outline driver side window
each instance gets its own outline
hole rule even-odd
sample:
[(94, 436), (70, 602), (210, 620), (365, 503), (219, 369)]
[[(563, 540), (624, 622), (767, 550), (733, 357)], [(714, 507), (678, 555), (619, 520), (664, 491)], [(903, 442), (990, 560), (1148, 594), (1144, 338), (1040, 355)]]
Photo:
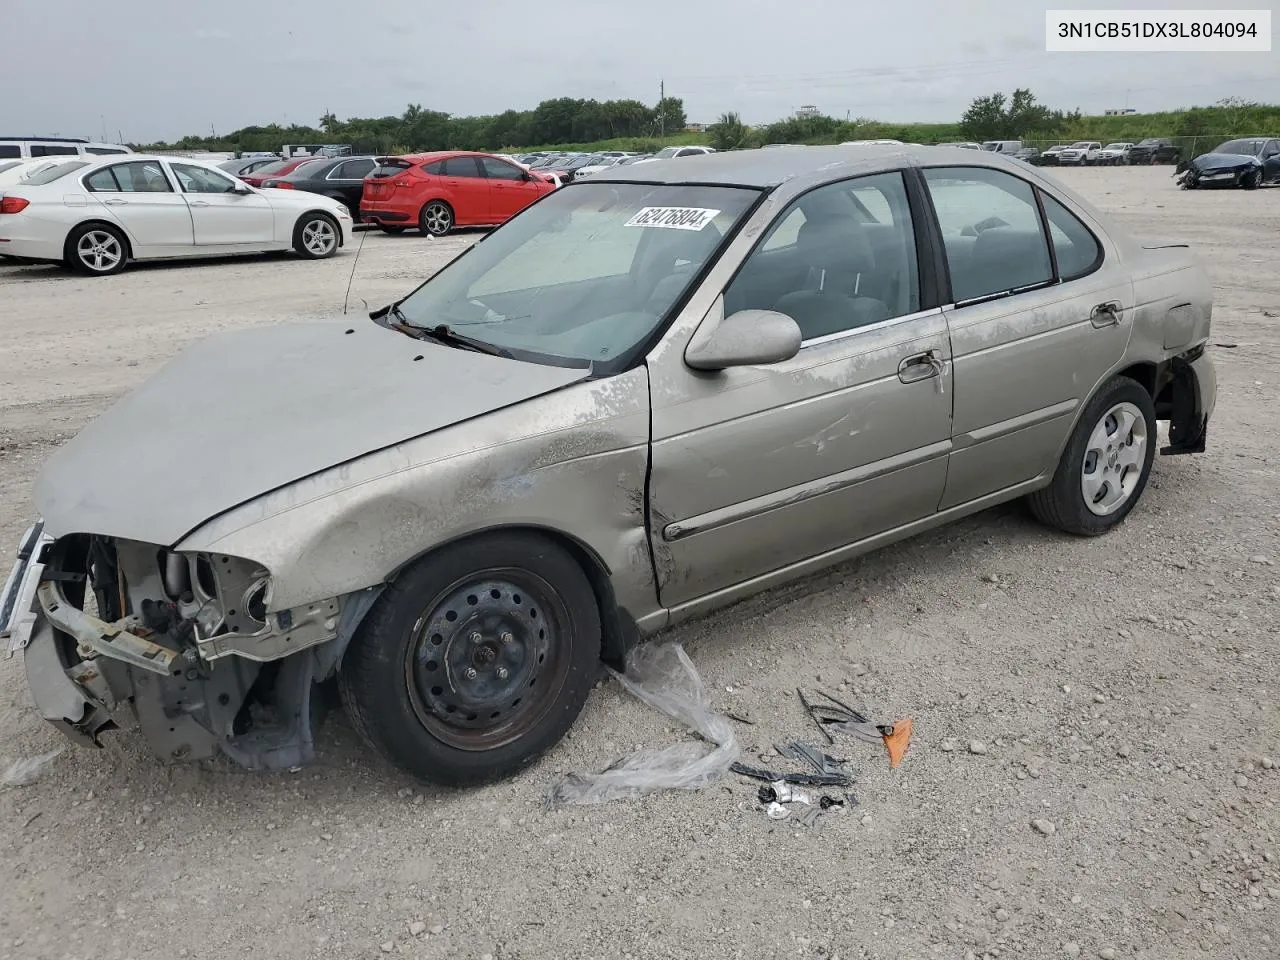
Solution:
[(895, 171), (829, 184), (800, 196), (776, 218), (754, 251), (748, 257), (724, 293), (726, 315), (745, 309), (775, 310), (793, 317), (807, 342), (918, 311), (920, 300), (914, 227), (902, 174)]
[(219, 173), (200, 167), (173, 162), (172, 169), (185, 193), (202, 193), (213, 194), (234, 192), (236, 186), (236, 181)]

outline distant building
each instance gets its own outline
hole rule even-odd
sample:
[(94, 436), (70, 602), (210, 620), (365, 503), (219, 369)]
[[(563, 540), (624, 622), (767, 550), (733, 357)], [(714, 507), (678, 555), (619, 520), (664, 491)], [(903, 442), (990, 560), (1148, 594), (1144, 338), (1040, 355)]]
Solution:
[(1104, 115), (1123, 115), (1136, 114), (1137, 110), (1134, 108), (1109, 108), (1104, 111)]
[(710, 125), (705, 123), (688, 123), (685, 129), (691, 132), (705, 132)]
[(818, 117), (822, 115), (820, 109), (814, 105), (802, 105), (796, 110), (795, 115), (797, 119), (809, 119)]

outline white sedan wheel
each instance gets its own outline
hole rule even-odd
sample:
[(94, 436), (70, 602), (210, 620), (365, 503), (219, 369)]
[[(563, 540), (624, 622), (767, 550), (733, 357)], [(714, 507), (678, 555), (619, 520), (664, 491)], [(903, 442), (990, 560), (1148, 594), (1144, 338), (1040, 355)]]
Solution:
[(124, 267), (127, 260), (127, 249), (123, 237), (117, 230), (103, 225), (92, 224), (80, 228), (72, 234), (68, 245), (70, 249), (69, 266), (92, 275), (103, 276), (118, 272)]
[(294, 247), (297, 253), (309, 259), (323, 259), (331, 256), (337, 251), (339, 243), (338, 227), (333, 219), (323, 214), (309, 214), (300, 220), (295, 230)]

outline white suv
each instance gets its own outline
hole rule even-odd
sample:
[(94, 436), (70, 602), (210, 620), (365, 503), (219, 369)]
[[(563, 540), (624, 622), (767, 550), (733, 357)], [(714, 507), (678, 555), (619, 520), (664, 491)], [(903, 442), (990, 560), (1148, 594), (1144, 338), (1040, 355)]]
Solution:
[(1098, 156), (1097, 162), (1102, 165), (1118, 165), (1127, 163), (1128, 151), (1134, 145), (1129, 142), (1114, 142), (1103, 147)]
[(1079, 141), (1063, 149), (1058, 155), (1058, 161), (1060, 165), (1092, 165), (1098, 161), (1102, 148), (1101, 143), (1096, 141)]
[(0, 136), (0, 159), (24, 159), (57, 156), (69, 156), (129, 154), (134, 152), (128, 147), (124, 145), (93, 142), (80, 138), (59, 138), (55, 137), (41, 138), (21, 137), (5, 138)]

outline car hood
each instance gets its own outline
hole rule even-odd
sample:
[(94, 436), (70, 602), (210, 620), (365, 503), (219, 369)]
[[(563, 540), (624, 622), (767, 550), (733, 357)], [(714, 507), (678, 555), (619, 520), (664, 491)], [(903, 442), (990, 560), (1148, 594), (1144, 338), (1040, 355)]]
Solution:
[(50, 534), (93, 533), (170, 546), (212, 517), (270, 491), (364, 455), (585, 380), (588, 370), (527, 363), (421, 341), (361, 318), (293, 323), (219, 334), (188, 347), (134, 392), (124, 397), (51, 456), (37, 481), (35, 501)]
[(1207, 153), (1199, 156), (1191, 161), (1191, 166), (1200, 173), (1238, 170), (1261, 165), (1260, 161), (1252, 155)]

